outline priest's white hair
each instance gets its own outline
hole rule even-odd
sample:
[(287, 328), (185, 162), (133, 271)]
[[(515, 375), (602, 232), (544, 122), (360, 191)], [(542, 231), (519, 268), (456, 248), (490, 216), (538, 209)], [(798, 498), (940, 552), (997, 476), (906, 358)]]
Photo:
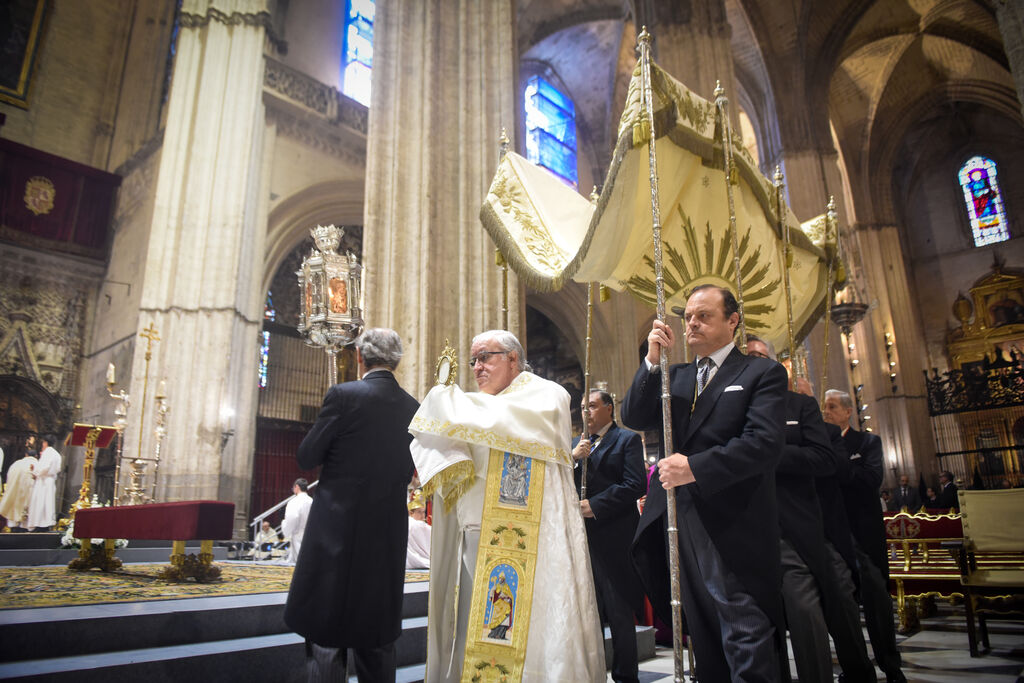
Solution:
[(506, 330), (495, 329), (483, 332), (475, 336), (472, 341), (471, 346), (474, 346), (479, 343), (489, 341), (495, 341), (505, 352), (515, 352), (517, 356), (517, 367), (519, 371), (524, 371), (529, 369), (525, 359), (525, 354), (522, 346), (518, 339), (510, 332)]

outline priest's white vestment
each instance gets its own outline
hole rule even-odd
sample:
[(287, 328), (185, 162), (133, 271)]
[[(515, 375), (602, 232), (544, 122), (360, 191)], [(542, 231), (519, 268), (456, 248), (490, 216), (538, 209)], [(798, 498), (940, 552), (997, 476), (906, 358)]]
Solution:
[(537, 554), (522, 676), (522, 681), (605, 681), (605, 655), (584, 526), (573, 481), (570, 448), (571, 428), (568, 393), (559, 385), (523, 371), (500, 394), (466, 393), (456, 386), (436, 386), (427, 394), (409, 428), (414, 437), (410, 450), (426, 494), (434, 494), (426, 681), (460, 681), (462, 676), (489, 464), (492, 450), (543, 461), (543, 492), (537, 543)]
[(52, 447), (48, 447), (40, 453), (34, 472), (36, 478), (29, 506), (28, 526), (32, 528), (53, 526), (56, 522), (56, 478), (60, 471), (63, 457)]
[(12, 463), (8, 471), (7, 482), (3, 497), (0, 501), (0, 513), (8, 522), (9, 527), (29, 528), (27, 521), (28, 509), (34, 484), (33, 470), (38, 464), (37, 458), (30, 456), (26, 456)]

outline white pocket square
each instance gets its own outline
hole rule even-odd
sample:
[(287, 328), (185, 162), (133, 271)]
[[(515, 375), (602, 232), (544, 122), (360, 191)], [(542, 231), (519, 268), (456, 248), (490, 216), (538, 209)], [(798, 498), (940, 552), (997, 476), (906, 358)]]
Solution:
[(742, 391), (744, 388), (740, 385), (730, 385), (725, 388), (723, 392)]
[(799, 425), (799, 421), (789, 420), (786, 423), (786, 425)]

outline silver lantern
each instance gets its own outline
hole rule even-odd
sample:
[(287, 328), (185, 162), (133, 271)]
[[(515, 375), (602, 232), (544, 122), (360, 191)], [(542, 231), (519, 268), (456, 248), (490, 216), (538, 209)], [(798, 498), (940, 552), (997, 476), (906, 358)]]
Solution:
[(316, 246), (304, 259), (300, 270), (296, 272), (301, 297), (298, 330), (308, 345), (324, 348), (329, 357), (329, 377), (331, 386), (337, 382), (337, 369), (336, 356), (339, 349), (355, 340), (364, 328), (361, 306), (361, 267), (356, 256), (349, 251), (342, 255), (337, 252), (344, 230), (333, 225), (319, 226), (310, 230)]

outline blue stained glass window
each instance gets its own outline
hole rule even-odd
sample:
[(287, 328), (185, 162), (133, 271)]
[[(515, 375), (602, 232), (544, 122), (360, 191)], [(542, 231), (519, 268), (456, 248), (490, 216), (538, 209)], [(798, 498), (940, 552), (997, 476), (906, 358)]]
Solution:
[(1010, 238), (1003, 200), (998, 184), (996, 164), (990, 159), (980, 156), (975, 156), (968, 160), (959, 170), (959, 181), (963, 189), (965, 204), (971, 224), (974, 242), (978, 246), (1004, 241)]
[(577, 146), (574, 105), (571, 99), (540, 76), (534, 76), (528, 80), (524, 96), (524, 104), (526, 116), (526, 148), (528, 160), (545, 167), (575, 189), (578, 185)]
[[(261, 342), (259, 354), (258, 385), (260, 389), (267, 387), (268, 378), (269, 354), (270, 332), (264, 329), (261, 333)], [(268, 291), (265, 304), (264, 319), (268, 321), (276, 321), (276, 311), (273, 304), (272, 297), (272, 293)]]
[(373, 52), (373, 27), (375, 15), (375, 0), (348, 0), (346, 4), (346, 16), (344, 33), (342, 90), (344, 94), (369, 107), (370, 101), (371, 75)]

